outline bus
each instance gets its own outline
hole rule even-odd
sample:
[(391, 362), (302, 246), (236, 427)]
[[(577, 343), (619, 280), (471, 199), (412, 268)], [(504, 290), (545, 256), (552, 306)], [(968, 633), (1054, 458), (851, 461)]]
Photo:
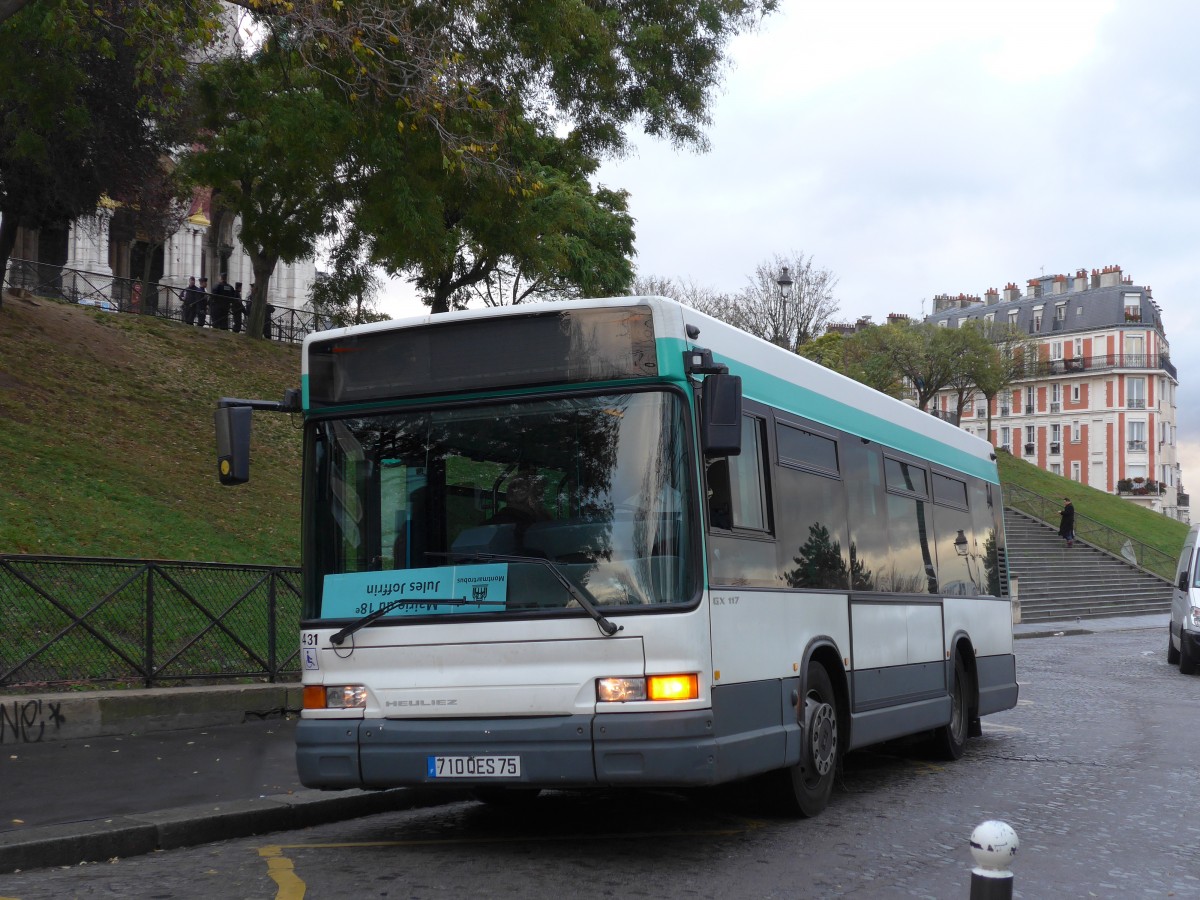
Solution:
[(783, 809), (809, 817), (825, 808), (844, 752), (903, 736), (920, 735), (942, 758), (957, 759), (985, 715), (1015, 706), (1017, 693), (1000, 490), (992, 445), (939, 419), (676, 302), (651, 296), (463, 311), (314, 333), (303, 343), (302, 386), (279, 403), (222, 398), (216, 413), (220, 480), (234, 485), (248, 479), (251, 409), (296, 409), (303, 415), (301, 671), (304, 701), (296, 739), (300, 781), (315, 789), (465, 786), (489, 802), (512, 802), (548, 789), (711, 786), (757, 776)]

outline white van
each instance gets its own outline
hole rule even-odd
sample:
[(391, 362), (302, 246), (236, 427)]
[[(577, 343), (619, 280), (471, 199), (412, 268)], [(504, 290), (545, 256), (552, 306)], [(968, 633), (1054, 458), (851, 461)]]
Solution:
[(1200, 547), (1200, 526), (1191, 526), (1178, 563), (1173, 594), (1171, 621), (1169, 626), (1168, 663), (1178, 663), (1181, 673), (1194, 674), (1200, 666), (1200, 565), (1197, 558), (1197, 552)]

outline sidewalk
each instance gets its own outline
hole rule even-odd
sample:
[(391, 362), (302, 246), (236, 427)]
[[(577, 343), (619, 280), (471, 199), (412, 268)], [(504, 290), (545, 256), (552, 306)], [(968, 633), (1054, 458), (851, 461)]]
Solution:
[(232, 687), (97, 692), (89, 695), (46, 694), (17, 697), (0, 695), (0, 873), (120, 857), (317, 824), (459, 798), (464, 794), (413, 790), (320, 792), (300, 786), (294, 760), (295, 711), (271, 706), (288, 689), (264, 685), (259, 689)]
[(1078, 619), (1018, 624), (1013, 626), (1014, 639), (1091, 634), (1110, 631), (1124, 631), (1161, 629), (1163, 633), (1163, 643), (1166, 643), (1166, 632), (1170, 619), (1170, 613), (1093, 619)]

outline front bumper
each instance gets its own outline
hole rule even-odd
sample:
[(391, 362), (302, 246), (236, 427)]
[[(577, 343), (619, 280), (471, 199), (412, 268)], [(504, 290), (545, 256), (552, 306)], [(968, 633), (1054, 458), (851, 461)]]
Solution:
[[(717, 748), (711, 710), (687, 712), (456, 720), (300, 720), (297, 729), (297, 762), (301, 783), (310, 788), (333, 789), (427, 786), (467, 787), (478, 785), (559, 788), (611, 786), (697, 786), (714, 784), (717, 779)], [(518, 755), (521, 759), (521, 775), (515, 778), (441, 779), (429, 777), (430, 756), (487, 756)]]

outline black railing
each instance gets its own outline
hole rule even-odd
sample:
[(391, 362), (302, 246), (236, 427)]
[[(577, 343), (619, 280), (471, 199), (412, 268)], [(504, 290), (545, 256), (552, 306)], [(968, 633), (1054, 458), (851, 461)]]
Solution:
[[(38, 296), (51, 297), (111, 312), (142, 313), (180, 321), (184, 321), (183, 286), (154, 283), (149, 286), (143, 297), (141, 279), (123, 278), (13, 258), (3, 281), (5, 286), (29, 291)], [(326, 327), (312, 311), (274, 305), (268, 312), (269, 316), (267, 338), (284, 342), (299, 343), (309, 334)]]
[(0, 687), (35, 684), (92, 683), (139, 683), (147, 687), (198, 680), (256, 678), (274, 681), (298, 673), (298, 640), (301, 599), (298, 569), (289, 567), (241, 566), (206, 563), (37, 556), (0, 556), (0, 615), (7, 635), (0, 645)]
[[(1075, 534), (1078, 539), (1142, 569), (1170, 583), (1174, 576), (1176, 557), (1153, 547), (1086, 516), (1077, 513), (1075, 519)], [(1044, 497), (1019, 485), (1008, 483), (1003, 486), (1004, 502), (1005, 506), (1025, 513), (1057, 529), (1062, 501)]]
[(1163, 370), (1177, 379), (1177, 370), (1166, 354), (1139, 354), (1125, 353), (1074, 357), (1069, 359), (1041, 360), (1025, 365), (1024, 377), (1037, 377), (1117, 368)]

